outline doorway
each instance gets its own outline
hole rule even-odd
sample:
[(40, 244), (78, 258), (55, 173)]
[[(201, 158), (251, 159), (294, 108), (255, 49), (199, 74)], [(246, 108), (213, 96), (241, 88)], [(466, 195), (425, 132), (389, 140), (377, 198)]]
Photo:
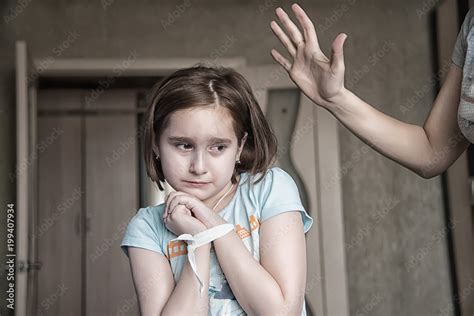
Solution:
[(131, 216), (135, 213), (139, 205), (139, 188), (137, 128), (137, 90), (113, 89), (104, 92), (91, 103), (87, 103), (91, 89), (42, 89), (38, 92), (38, 137), (43, 143), (38, 143), (38, 213), (34, 236), (37, 248), (37, 260), (42, 265), (37, 274), (35, 314), (68, 315), (107, 315), (111, 314), (138, 315), (138, 307), (128, 264), (118, 246)]

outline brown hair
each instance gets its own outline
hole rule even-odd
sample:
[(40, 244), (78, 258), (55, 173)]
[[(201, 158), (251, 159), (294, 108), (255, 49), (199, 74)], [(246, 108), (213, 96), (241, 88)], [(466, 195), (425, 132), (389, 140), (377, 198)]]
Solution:
[(236, 176), (242, 172), (250, 172), (253, 176), (262, 171), (262, 175), (255, 183), (261, 181), (263, 175), (274, 162), (277, 149), (277, 140), (273, 132), (251, 90), (250, 86), (243, 76), (231, 68), (212, 67), (199, 64), (192, 67), (179, 70), (166, 77), (154, 86), (149, 97), (149, 103), (145, 119), (144, 134), (145, 139), (144, 156), (147, 173), (151, 180), (157, 183), (159, 189), (164, 190), (160, 183), (165, 181), (160, 160), (156, 158), (153, 148), (158, 146), (159, 137), (166, 128), (171, 114), (176, 111), (196, 107), (213, 105), (225, 107), (233, 117), (233, 125), (237, 138), (239, 148), (244, 134), (248, 133), (240, 158), (241, 163), (236, 165), (231, 180), (233, 184), (237, 182)]

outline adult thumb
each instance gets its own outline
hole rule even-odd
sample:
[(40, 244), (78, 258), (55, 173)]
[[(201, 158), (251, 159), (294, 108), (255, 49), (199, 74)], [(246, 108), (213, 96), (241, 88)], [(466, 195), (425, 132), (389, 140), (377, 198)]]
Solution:
[(343, 46), (347, 36), (345, 33), (340, 33), (335, 39), (332, 44), (332, 52), (331, 63), (331, 67), (333, 71), (340, 70), (344, 70), (344, 61)]

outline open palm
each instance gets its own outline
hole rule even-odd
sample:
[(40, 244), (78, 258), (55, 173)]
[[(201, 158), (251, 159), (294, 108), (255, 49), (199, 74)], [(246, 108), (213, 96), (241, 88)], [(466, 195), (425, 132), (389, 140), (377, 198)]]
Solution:
[(293, 62), (289, 61), (274, 49), (271, 52), (274, 59), (288, 72), (290, 77), (301, 90), (307, 96), (315, 103), (321, 106), (325, 107), (344, 90), (344, 75), (345, 69), (343, 55), (343, 45), (346, 38), (346, 34), (340, 33), (335, 39), (332, 45), (332, 54), (330, 59), (326, 57), (320, 49), (314, 25), (302, 8), (298, 4), (293, 4), (292, 9), (296, 16), (303, 31), (303, 35), (283, 9), (277, 7), (276, 14), (286, 30), (285, 33), (275, 21), (271, 21), (271, 27), (274, 33), (285, 47), (292, 58)]

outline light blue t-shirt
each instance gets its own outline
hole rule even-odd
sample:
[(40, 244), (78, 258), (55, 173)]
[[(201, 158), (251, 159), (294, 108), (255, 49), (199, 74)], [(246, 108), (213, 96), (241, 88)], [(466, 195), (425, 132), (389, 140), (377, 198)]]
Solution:
[[(267, 172), (262, 180), (256, 184), (250, 185), (248, 179), (250, 173), (242, 173), (240, 178), (238, 187), (230, 203), (218, 213), (223, 219), (235, 226), (235, 230), (255, 259), (260, 263), (259, 236), (260, 224), (269, 218), (284, 212), (296, 210), (300, 211), (305, 233), (311, 228), (313, 221), (304, 208), (301, 202), (297, 186), (291, 176), (279, 167), (272, 167)], [(187, 258), (186, 242), (180, 241), (169, 241), (178, 237), (166, 228), (162, 219), (165, 203), (162, 204), (139, 209), (136, 215), (130, 220), (121, 245), (123, 251), (128, 256), (127, 246), (131, 246), (148, 249), (164, 255), (170, 263), (175, 282), (177, 282)], [(209, 300), (209, 315), (245, 315), (245, 312), (238, 303), (222, 271), (213, 248), (211, 247), (210, 261)], [(306, 307), (304, 303), (302, 315), (306, 315)], [(260, 178), (260, 174), (258, 174), (250, 180)]]

